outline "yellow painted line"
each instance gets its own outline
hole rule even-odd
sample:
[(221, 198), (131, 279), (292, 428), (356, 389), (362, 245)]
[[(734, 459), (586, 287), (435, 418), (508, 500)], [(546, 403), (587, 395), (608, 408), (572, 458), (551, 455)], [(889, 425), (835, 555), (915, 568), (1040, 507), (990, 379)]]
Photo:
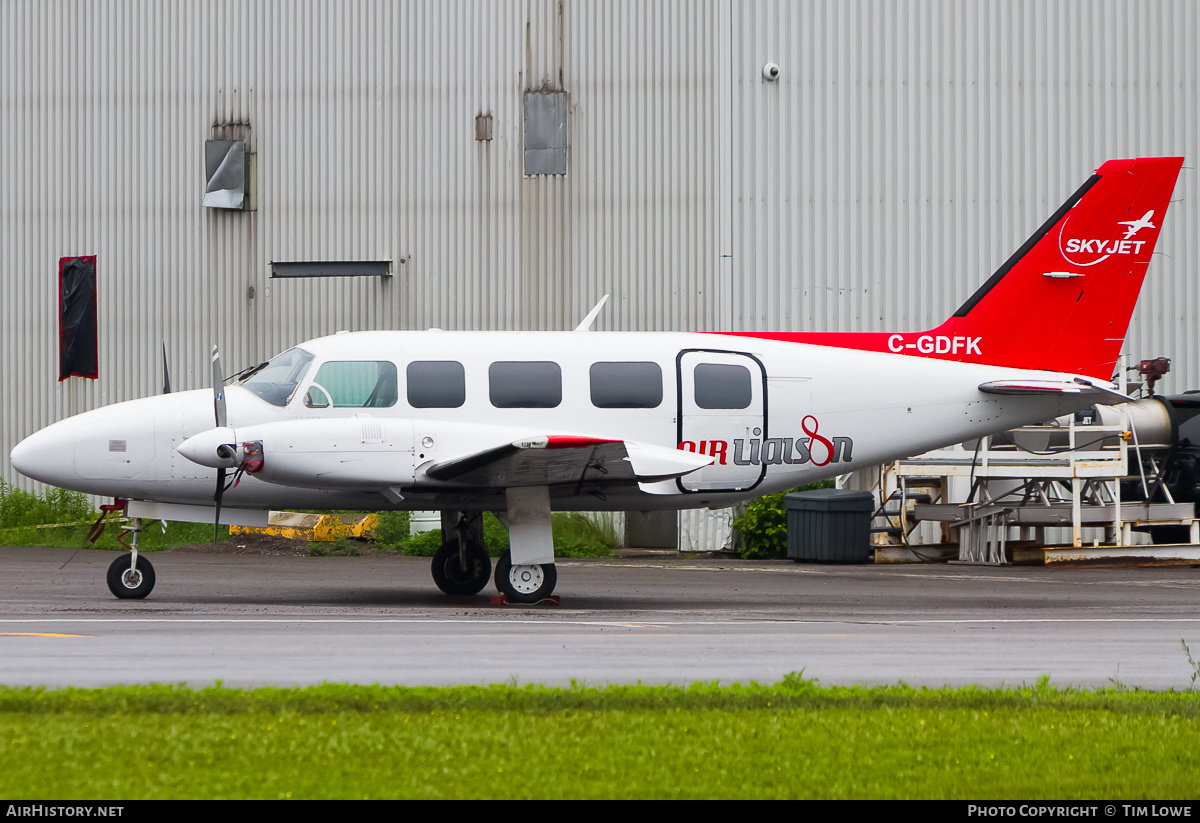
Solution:
[(77, 638), (89, 638), (94, 636), (72, 634), (50, 633), (24, 632), (0, 632), (0, 636), (19, 636), (42, 637)]

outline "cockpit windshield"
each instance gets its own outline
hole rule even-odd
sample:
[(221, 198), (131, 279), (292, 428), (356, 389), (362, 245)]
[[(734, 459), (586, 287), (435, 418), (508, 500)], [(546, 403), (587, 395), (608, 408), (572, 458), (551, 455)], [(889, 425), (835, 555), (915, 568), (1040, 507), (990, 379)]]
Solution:
[(275, 406), (285, 406), (307, 371), (314, 356), (301, 348), (291, 348), (252, 370), (238, 383), (265, 401)]

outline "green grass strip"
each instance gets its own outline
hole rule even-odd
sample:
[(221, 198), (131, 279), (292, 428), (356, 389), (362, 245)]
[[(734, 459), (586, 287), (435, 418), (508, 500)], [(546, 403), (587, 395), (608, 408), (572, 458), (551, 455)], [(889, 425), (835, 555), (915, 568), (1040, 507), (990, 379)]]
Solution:
[(773, 685), (624, 686), (551, 688), (531, 685), (439, 688), (334, 685), (246, 690), (157, 686), (80, 689), (0, 688), (0, 796), (12, 799), (258, 798), (738, 798), (1195, 799), (1200, 793), (1200, 694), (1112, 688), (1092, 691), (1055, 688), (1044, 678), (1034, 685), (1014, 689), (878, 687), (824, 687), (797, 674)]

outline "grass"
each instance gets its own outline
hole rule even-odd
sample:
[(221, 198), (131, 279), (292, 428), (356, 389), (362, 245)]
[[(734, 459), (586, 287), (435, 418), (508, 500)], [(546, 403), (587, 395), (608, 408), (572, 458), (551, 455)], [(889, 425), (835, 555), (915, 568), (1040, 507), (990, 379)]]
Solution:
[[(621, 544), (611, 514), (605, 513), (589, 516), (579, 512), (556, 512), (551, 515), (556, 557), (611, 557), (612, 550)], [(408, 512), (383, 512), (376, 530), (374, 545), (378, 548), (392, 549), (407, 555), (431, 557), (441, 546), (443, 541), (440, 528), (412, 535), (408, 535)], [(483, 529), (485, 546), (490, 556), (497, 557), (509, 549), (508, 531), (490, 511), (483, 514)]]
[[(0, 480), (0, 546), (40, 546), (62, 548), (78, 548), (88, 545), (87, 535), (97, 515), (83, 494), (50, 487), (40, 495), (23, 491)], [(409, 512), (381, 512), (374, 539), (370, 541), (344, 539), (327, 543), (310, 543), (309, 553), (314, 556), (358, 556), (366, 548), (386, 549), (417, 556), (432, 556), (442, 543), (440, 529), (409, 535)], [(588, 516), (578, 512), (559, 512), (552, 515), (556, 555), (563, 557), (608, 557), (620, 543), (611, 514)], [(154, 523), (139, 534), (139, 551), (153, 552), (177, 546), (213, 542), (213, 527), (206, 524), (171, 522), (165, 532)], [(489, 554), (496, 557), (509, 549), (508, 532), (494, 515), (489, 512), (484, 514), (484, 538)], [(111, 550), (125, 550), (116, 539), (122, 527), (110, 524), (92, 547)], [(220, 527), (218, 541), (229, 539), (228, 527)]]
[(190, 689), (179, 686), (122, 687), (96, 690), (0, 689), (0, 795), (11, 799), (253, 798), (731, 798), (1172, 799), (1197, 797), (1200, 750), (1194, 745), (1200, 725), (1200, 695), (1194, 693), (1056, 689), (1047, 680), (1016, 689), (920, 689), (908, 687), (823, 687), (794, 673), (775, 685), (626, 686), (551, 688), (513, 684), (451, 688), (325, 685), (302, 689)]
[(43, 524), (72, 522), (93, 519), (95, 515), (85, 496), (79, 493), (51, 487), (47, 489), (40, 495), (25, 491), (0, 480), (0, 529), (34, 526)]
[[(79, 548), (83, 547), (119, 551), (126, 550), (116, 539), (124, 527), (114, 524), (108, 525), (99, 539), (94, 544), (87, 542), (87, 536), (95, 517), (94, 513), (91, 518), (85, 522), (39, 528), (35, 526), (23, 526), (0, 529), (0, 546), (37, 546), (61, 548)], [(171, 522), (165, 534), (157, 524), (153, 524), (141, 532), (138, 539), (139, 551), (154, 552), (177, 546), (213, 542), (213, 525)], [(224, 541), (230, 536), (227, 525), (219, 528), (219, 540)]]
[(612, 550), (622, 545), (622, 538), (618, 533), (611, 513), (598, 513), (590, 516), (581, 512), (561, 512), (552, 514), (552, 522), (556, 555), (566, 557), (611, 557)]
[[(99, 513), (92, 508), (84, 494), (51, 487), (39, 494), (24, 491), (0, 480), (0, 546), (40, 546), (62, 548), (77, 548), (87, 545), (87, 536)], [(139, 549), (151, 552), (175, 546), (213, 541), (213, 526), (205, 524), (171, 523), (165, 534), (155, 523), (139, 534)], [(116, 539), (123, 527), (113, 522), (108, 524), (93, 547), (102, 549), (125, 550)], [(219, 540), (228, 539), (228, 527), (220, 527)]]

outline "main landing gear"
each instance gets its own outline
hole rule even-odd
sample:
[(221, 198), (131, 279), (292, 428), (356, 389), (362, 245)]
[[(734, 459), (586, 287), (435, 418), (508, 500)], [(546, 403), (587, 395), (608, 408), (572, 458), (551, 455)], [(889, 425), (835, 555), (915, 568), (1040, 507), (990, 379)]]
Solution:
[(556, 586), (557, 576), (555, 563), (512, 565), (510, 552), (505, 552), (497, 562), (495, 572), (495, 582), (497, 589), (512, 603), (536, 603), (551, 596)]
[[(478, 512), (442, 513), (444, 544), (434, 553), (431, 569), (433, 578), (438, 588), (448, 595), (474, 595), (480, 592), (487, 584), (491, 575), (492, 565), (483, 543), (482, 532), (482, 514)], [(447, 528), (447, 519), (452, 524)]]
[[(513, 549), (503, 554), (496, 563), (494, 580), (497, 589), (510, 603), (531, 604), (545, 600), (553, 594), (557, 581), (550, 527), (548, 490), (536, 489), (511, 492), (506, 520)], [(481, 512), (451, 511), (442, 513), (442, 534), (445, 541), (432, 558), (432, 576), (439, 589), (448, 595), (475, 595), (485, 587), (492, 572), (492, 565), (484, 547)], [(522, 562), (513, 563), (514, 550)], [(546, 559), (552, 562), (527, 562)]]

